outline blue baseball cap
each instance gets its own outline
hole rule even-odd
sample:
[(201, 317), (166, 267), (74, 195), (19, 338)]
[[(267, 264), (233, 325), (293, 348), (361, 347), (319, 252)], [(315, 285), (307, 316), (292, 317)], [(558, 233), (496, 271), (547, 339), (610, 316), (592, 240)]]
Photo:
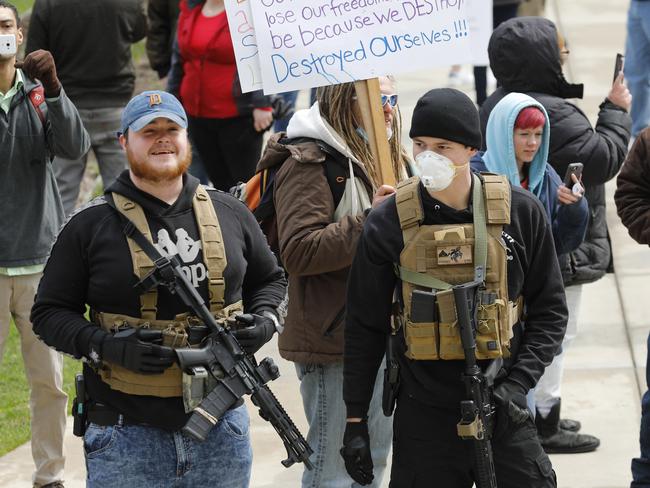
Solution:
[(160, 117), (166, 118), (174, 122), (183, 128), (187, 128), (187, 117), (183, 107), (176, 97), (169, 93), (164, 91), (153, 90), (143, 92), (133, 97), (126, 106), (122, 112), (121, 125), (121, 130), (117, 136), (124, 134), (130, 129), (134, 131), (138, 131), (153, 120)]

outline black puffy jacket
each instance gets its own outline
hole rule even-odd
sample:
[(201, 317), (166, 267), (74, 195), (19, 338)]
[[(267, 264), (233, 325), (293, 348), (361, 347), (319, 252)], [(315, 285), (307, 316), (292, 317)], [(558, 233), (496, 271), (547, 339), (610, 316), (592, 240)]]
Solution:
[(590, 220), (585, 241), (577, 250), (566, 256), (561, 265), (566, 284), (588, 283), (599, 279), (608, 271), (612, 270), (612, 255), (607, 228), (604, 184), (617, 174), (625, 158), (631, 130), (631, 118), (623, 109), (606, 100), (601, 105), (595, 130), (591, 125), (585, 114), (566, 98), (582, 98), (583, 86), (568, 83), (563, 75), (560, 61), (556, 27), (551, 21), (538, 17), (525, 17), (508, 20), (495, 29), (490, 40), (488, 50), (491, 68), (501, 87), (487, 99), (480, 111), (481, 125), (484, 132), (491, 109), (509, 92), (523, 92), (534, 98), (544, 106), (550, 117), (550, 147), (548, 161), (561, 176), (565, 174), (568, 163), (583, 162), (583, 180), (590, 211)]

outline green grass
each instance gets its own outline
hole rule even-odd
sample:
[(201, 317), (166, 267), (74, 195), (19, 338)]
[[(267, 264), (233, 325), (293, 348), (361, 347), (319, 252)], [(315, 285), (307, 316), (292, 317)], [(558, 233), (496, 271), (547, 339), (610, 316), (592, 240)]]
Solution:
[[(12, 323), (5, 349), (3, 361), (0, 365), (0, 457), (29, 440), (30, 436), (29, 409), (29, 389), (25, 375), (20, 347), (20, 339), (16, 329)], [(69, 397), (69, 411), (71, 402), (74, 397), (74, 375), (81, 370), (81, 363), (64, 355), (64, 388)]]
[(18, 10), (21, 13), (25, 12), (25, 11), (33, 6), (34, 2), (34, 0), (9, 0)]

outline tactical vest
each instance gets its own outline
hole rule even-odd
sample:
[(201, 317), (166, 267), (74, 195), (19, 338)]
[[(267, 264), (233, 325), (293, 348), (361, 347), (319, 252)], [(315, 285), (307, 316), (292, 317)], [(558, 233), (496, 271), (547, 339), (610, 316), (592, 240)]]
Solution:
[[(212, 203), (206, 190), (200, 184), (196, 190), (192, 204), (200, 236), (204, 262), (207, 268), (210, 303), (208, 308), (216, 318), (221, 319), (242, 311), (242, 305), (239, 301), (224, 308), (225, 283), (222, 275), (227, 263), (220, 225)], [(94, 318), (102, 328), (114, 334), (123, 327), (149, 328), (163, 331), (163, 345), (175, 348), (192, 347), (188, 342), (189, 328), (198, 324), (197, 319), (186, 314), (178, 316), (173, 320), (156, 320), (158, 291), (156, 287), (140, 296), (140, 317), (131, 317), (119, 314), (95, 313)], [(182, 396), (182, 372), (176, 363), (159, 375), (141, 375), (118, 365), (104, 362), (99, 370), (102, 380), (116, 390), (135, 395), (148, 395), (160, 397), (175, 397)], [(136, 203), (120, 194), (112, 193), (116, 209), (127, 217), (149, 241), (153, 242), (151, 232), (142, 208)], [(140, 280), (155, 268), (153, 262), (133, 239), (127, 237), (134, 273)]]
[[(404, 334), (407, 346), (406, 357), (416, 360), (453, 360), (464, 359), (452, 286), (473, 281), (478, 278), (484, 281), (485, 291), (493, 298), (488, 305), (479, 305), (476, 339), (476, 359), (487, 359), (510, 356), (509, 346), (514, 324), (519, 320), (523, 300), (508, 301), (507, 264), (507, 252), (501, 237), (503, 225), (510, 223), (510, 189), (507, 178), (499, 175), (484, 174), (480, 177), (473, 174), (473, 208), (474, 222), (470, 224), (422, 225), (424, 214), (419, 188), (420, 178), (414, 177), (398, 184), (396, 202), (404, 243), (396, 273), (402, 282)], [(411, 321), (413, 290), (435, 291), (435, 308), (430, 315), (435, 318), (431, 322)]]

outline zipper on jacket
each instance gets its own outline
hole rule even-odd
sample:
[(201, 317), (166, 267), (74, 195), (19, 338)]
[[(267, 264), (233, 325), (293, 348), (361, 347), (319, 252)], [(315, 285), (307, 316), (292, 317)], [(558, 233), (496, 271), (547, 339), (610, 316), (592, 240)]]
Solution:
[(327, 337), (332, 336), (334, 331), (342, 324), (345, 313), (345, 305), (337, 314), (332, 322), (325, 331), (323, 335)]

